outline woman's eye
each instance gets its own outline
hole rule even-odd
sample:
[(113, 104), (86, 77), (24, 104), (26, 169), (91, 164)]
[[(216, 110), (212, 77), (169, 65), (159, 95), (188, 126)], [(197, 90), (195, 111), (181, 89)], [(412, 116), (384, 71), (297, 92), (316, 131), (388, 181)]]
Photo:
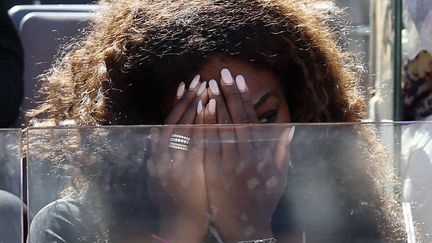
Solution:
[(266, 112), (258, 116), (258, 121), (261, 123), (273, 123), (275, 121), (278, 111), (276, 110), (272, 110), (267, 112)]

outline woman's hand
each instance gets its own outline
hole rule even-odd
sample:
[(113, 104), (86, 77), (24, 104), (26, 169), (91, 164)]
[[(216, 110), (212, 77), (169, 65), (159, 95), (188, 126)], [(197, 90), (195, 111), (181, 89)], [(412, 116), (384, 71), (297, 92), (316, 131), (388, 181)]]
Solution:
[[(178, 242), (183, 243), (200, 242), (205, 237), (208, 227), (208, 208), (203, 165), (204, 155), (204, 149), (203, 145), (204, 133), (201, 129), (184, 126), (179, 126), (175, 128), (171, 127), (151, 130), (152, 154), (147, 164), (149, 175), (149, 185), (150, 197), (159, 210), (161, 219), (159, 235), (170, 242)], [(207, 100), (206, 83), (200, 83), (198, 75), (191, 83), (189, 89), (185, 90), (184, 83), (180, 84), (177, 94), (177, 102), (172, 112), (167, 119), (166, 124), (199, 124), (203, 122), (203, 110), (202, 102)]]
[(251, 101), (245, 81), (242, 76), (237, 76), (235, 82), (228, 69), (222, 71), (221, 92), (215, 80), (209, 82), (210, 90), (209, 95), (211, 99), (204, 112), (204, 124), (224, 123), (245, 124), (238, 126), (234, 129), (230, 127), (206, 128), (205, 133), (205, 174), (211, 222), (218, 230), (225, 242), (235, 242), (240, 240), (272, 238), (271, 219), (277, 205), (283, 194), (286, 184), (287, 161), (288, 147), (294, 131), (292, 128), (285, 129), (277, 143), (267, 141), (261, 142), (259, 138), (267, 131), (254, 130), (246, 123), (257, 123), (257, 117)]

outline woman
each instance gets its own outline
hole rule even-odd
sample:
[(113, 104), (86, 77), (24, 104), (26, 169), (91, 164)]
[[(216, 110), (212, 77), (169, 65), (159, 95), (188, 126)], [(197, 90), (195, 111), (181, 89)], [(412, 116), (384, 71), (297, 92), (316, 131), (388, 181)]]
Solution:
[[(356, 89), (357, 76), (348, 56), (335, 44), (336, 38), (328, 29), (332, 22), (327, 11), (312, 8), (320, 1), (281, 0), (215, 1), (137, 1), (103, 2), (91, 30), (46, 74), (43, 91), (47, 99), (31, 116), (46, 117), (57, 123), (70, 119), (79, 125), (180, 124), (213, 124), (359, 122), (365, 113), (365, 103)], [(151, 131), (151, 153), (146, 160), (146, 166), (128, 173), (127, 180), (120, 176), (109, 184), (110, 195), (99, 202), (109, 202), (109, 216), (94, 207), (84, 206), (88, 196), (103, 189), (103, 175), (123, 173), (112, 168), (94, 170), (93, 163), (80, 161), (81, 177), (77, 188), (85, 188), (44, 208), (34, 220), (30, 233), (29, 242), (58, 242), (91, 241), (132, 242), (211, 242), (217, 240), (225, 242), (296, 242), (357, 242), (404, 241), (403, 225), (397, 203), (384, 187), (394, 179), (377, 144), (367, 131), (348, 129), (341, 133), (353, 143), (330, 144), (328, 136), (322, 133), (312, 138), (301, 132), (296, 132), (297, 143), (292, 140), (294, 129), (283, 125), (274, 130), (270, 127), (230, 126), (180, 127), (160, 127)], [(333, 191), (324, 190), (312, 195), (302, 188), (322, 173), (317, 168), (333, 171), (331, 182), (342, 185)], [(322, 231), (326, 222), (302, 220), (298, 213), (312, 213), (314, 218), (325, 219), (335, 212), (343, 219), (331, 229)], [(327, 192), (337, 195), (340, 200), (336, 208), (318, 203)], [(351, 151), (367, 149), (376, 156), (365, 155), (368, 164), (349, 157)], [(115, 197), (120, 183), (133, 184), (127, 198), (122, 200)], [(277, 134), (278, 143), (261, 143), (255, 138), (261, 134)], [(328, 153), (332, 146), (342, 148), (343, 153)], [(311, 155), (308, 160), (303, 160), (306, 154)]]

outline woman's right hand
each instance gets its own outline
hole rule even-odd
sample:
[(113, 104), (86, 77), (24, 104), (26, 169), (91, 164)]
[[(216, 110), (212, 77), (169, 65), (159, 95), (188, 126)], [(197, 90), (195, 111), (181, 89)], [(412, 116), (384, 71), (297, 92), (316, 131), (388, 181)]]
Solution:
[[(147, 164), (149, 175), (149, 190), (152, 201), (158, 207), (160, 214), (160, 229), (159, 236), (170, 242), (201, 242), (207, 233), (208, 225), (208, 210), (203, 163), (204, 157), (203, 141), (204, 137), (202, 129), (185, 126), (167, 127), (151, 130), (152, 155)], [(189, 89), (185, 90), (184, 82), (178, 88), (176, 105), (166, 121), (167, 125), (203, 123), (203, 103), (207, 102), (206, 82), (199, 82), (199, 76), (196, 76), (190, 85)], [(188, 150), (181, 150), (185, 145)], [(191, 141), (185, 141), (186, 136)]]
[[(286, 186), (289, 155), (289, 146), (294, 131), (292, 127), (285, 128), (257, 127), (248, 125), (258, 121), (244, 77), (240, 75), (234, 80), (229, 71), (225, 68), (222, 72), (221, 92), (215, 80), (210, 81), (210, 96), (211, 100), (204, 111), (204, 124), (231, 123), (238, 124), (234, 127), (226, 126), (206, 127), (205, 134), (206, 141), (205, 148), (205, 172), (208, 200), (212, 224), (216, 227), (223, 240), (227, 242), (236, 242), (244, 240), (251, 240), (264, 239), (273, 237), (271, 226), (271, 219), (278, 203), (282, 197)], [(271, 134), (272, 139), (268, 140), (261, 136)]]

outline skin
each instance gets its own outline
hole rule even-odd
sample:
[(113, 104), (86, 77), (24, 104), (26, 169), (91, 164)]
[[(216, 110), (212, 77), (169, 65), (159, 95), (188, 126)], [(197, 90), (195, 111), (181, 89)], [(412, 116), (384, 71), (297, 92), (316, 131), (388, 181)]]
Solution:
[[(291, 115), (281, 86), (278, 78), (274, 73), (267, 69), (260, 68), (245, 61), (222, 56), (215, 56), (208, 59), (203, 66), (198, 72), (202, 81), (209, 81), (213, 79), (217, 81), (219, 86), (221, 85), (221, 70), (227, 68), (231, 73), (234, 78), (238, 75), (242, 75), (247, 82), (248, 90), (251, 100), (254, 105), (257, 104), (260, 99), (267, 94), (271, 94), (264, 103), (256, 107), (256, 112), (258, 119), (264, 122), (262, 119), (267, 118), (265, 113), (277, 110), (277, 116), (266, 122), (273, 123), (287, 123), (291, 122)], [(170, 103), (172, 104), (171, 110), (174, 109), (174, 105), (176, 104), (176, 99), (172, 99)], [(224, 102), (217, 102), (218, 109)], [(167, 119), (166, 123), (173, 124), (171, 120)], [(190, 78), (191, 81), (196, 74), (194, 74)], [(217, 96), (216, 101), (221, 101)], [(226, 123), (223, 121), (219, 121), (219, 123)]]
[[(285, 128), (276, 142), (259, 142), (255, 138), (265, 131), (247, 126), (225, 127), (202, 127), (178, 126), (164, 128), (160, 130), (154, 129), (151, 134), (153, 153), (148, 163), (150, 192), (153, 202), (158, 205), (161, 213), (160, 235), (170, 242), (202, 242), (207, 233), (209, 225), (216, 228), (225, 242), (234, 242), (244, 240), (262, 239), (272, 237), (271, 227), (271, 218), (286, 186), (287, 159), (289, 146), (293, 133), (293, 128)], [(271, 71), (257, 67), (245, 61), (219, 56), (209, 59), (187, 87), (184, 83), (180, 83), (172, 111), (166, 120), (166, 124), (216, 124), (285, 123), (290, 122), (290, 114), (278, 78)], [(187, 151), (169, 148), (171, 134), (179, 134), (192, 138)]]

